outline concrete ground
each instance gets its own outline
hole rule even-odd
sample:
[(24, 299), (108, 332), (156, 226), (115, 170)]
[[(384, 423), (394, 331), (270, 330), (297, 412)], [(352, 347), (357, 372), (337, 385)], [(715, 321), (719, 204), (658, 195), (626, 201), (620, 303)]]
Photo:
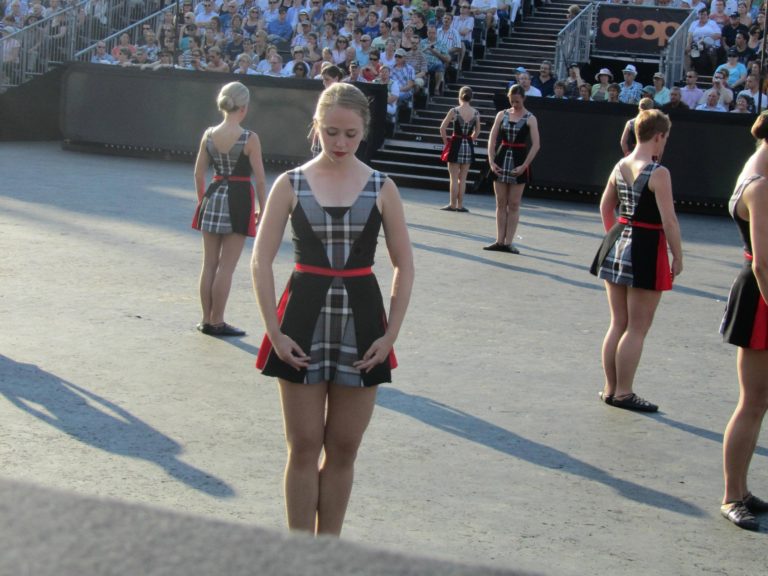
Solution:
[[(718, 326), (729, 287), (742, 258), (735, 226), (726, 218), (681, 214), (686, 266), (673, 292), (664, 295), (638, 371), (636, 391), (662, 406), (658, 415), (647, 416), (608, 408), (596, 399), (602, 382), (599, 352), (608, 317), (602, 285), (586, 271), (603, 233), (596, 205), (525, 199), (519, 233), (520, 256), (481, 251), (494, 229), (493, 198), (468, 196), (469, 215), (438, 211), (448, 193), (402, 189), (418, 274), (406, 323), (396, 347), (400, 363), (394, 383), (380, 388), (378, 406), (359, 457), (356, 480), (343, 538), (396, 551), (549, 574), (765, 574), (766, 518), (761, 533), (743, 532), (719, 517), (722, 432), (737, 399), (735, 349), (721, 343)], [(250, 284), (246, 254), (237, 271), (226, 318), (249, 331), (244, 339), (220, 340), (203, 336), (193, 329), (200, 316), (196, 285), (201, 253), (199, 236), (189, 227), (195, 202), (191, 165), (64, 152), (56, 143), (1, 143), (3, 185), (0, 194), (0, 452), (1, 478), (274, 529), (284, 529), (281, 483), (285, 454), (277, 386), (253, 368), (263, 331)], [(768, 498), (768, 447), (762, 442), (752, 463), (751, 490)], [(276, 264), (277, 285), (282, 285), (291, 268), (292, 249), (287, 235)], [(386, 293), (391, 275), (383, 248), (376, 271)]]

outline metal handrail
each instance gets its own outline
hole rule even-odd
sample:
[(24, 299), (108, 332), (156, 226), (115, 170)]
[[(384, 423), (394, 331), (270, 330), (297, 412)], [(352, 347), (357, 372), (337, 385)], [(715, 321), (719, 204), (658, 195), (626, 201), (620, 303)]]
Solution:
[(76, 53), (94, 44), (99, 40), (133, 26), (139, 20), (168, 7), (176, 7), (178, 0), (80, 0), (50, 16), (0, 39), (0, 92), (22, 84), (44, 73), (63, 62), (74, 59)]
[(572, 20), (566, 24), (557, 36), (555, 61), (554, 65), (556, 77), (563, 78), (567, 77), (567, 67), (570, 62), (589, 62), (591, 46), (596, 14), (595, 3), (590, 3)]
[(687, 46), (688, 34), (690, 26), (698, 16), (692, 12), (683, 22), (668, 40), (667, 44), (660, 53), (659, 71), (663, 73), (665, 77), (665, 86), (672, 86), (677, 81), (683, 78), (685, 74), (685, 51)]

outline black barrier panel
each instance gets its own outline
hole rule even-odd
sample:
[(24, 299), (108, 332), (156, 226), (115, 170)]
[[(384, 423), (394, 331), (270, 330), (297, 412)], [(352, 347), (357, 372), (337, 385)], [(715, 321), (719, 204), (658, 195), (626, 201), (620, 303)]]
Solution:
[[(262, 143), (263, 155), (266, 160), (297, 162), (310, 158), (310, 148), (307, 137), (318, 95), (322, 89), (321, 81), (221, 74), (175, 70), (155, 71), (140, 71), (102, 65), (82, 63), (70, 65), (63, 82), (61, 132), (69, 142), (146, 148), (179, 153), (196, 153), (203, 129), (222, 121), (216, 106), (216, 97), (221, 87), (228, 82), (239, 81), (248, 86), (251, 92), (251, 105), (243, 125), (259, 134)], [(383, 141), (385, 132), (386, 87), (381, 85), (358, 85), (371, 100), (371, 125), (368, 138), (368, 152), (378, 149)]]
[[(621, 157), (620, 139), (625, 123), (637, 114), (637, 106), (599, 102), (584, 102), (543, 98), (528, 98), (525, 105), (537, 116), (541, 140), (541, 150), (532, 165), (533, 180), (536, 185), (592, 192), (602, 192), (612, 168)], [(720, 204), (727, 202), (744, 161), (756, 149), (750, 131), (754, 115), (708, 112), (686, 111), (670, 115), (673, 127), (661, 162), (671, 170), (675, 200), (689, 203), (706, 202)], [(497, 94), (494, 99), (498, 107), (508, 103), (502, 94)]]
[(601, 3), (598, 7), (594, 53), (630, 54), (634, 57), (643, 56), (657, 56), (666, 45), (669, 39), (690, 14), (689, 10), (635, 6), (626, 6)]

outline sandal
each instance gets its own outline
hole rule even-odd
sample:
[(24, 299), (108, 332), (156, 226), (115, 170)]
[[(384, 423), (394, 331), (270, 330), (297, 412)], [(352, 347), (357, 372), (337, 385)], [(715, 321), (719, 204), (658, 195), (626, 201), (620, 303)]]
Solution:
[(658, 406), (638, 396), (635, 393), (631, 393), (621, 398), (614, 396), (611, 405), (618, 408), (641, 412), (654, 412), (658, 411)]
[(759, 530), (759, 522), (747, 507), (744, 501), (735, 501), (724, 504), (719, 508), (722, 516), (740, 528), (754, 531)]
[(483, 247), (483, 250), (494, 251), (505, 251), (505, 247), (504, 245), (497, 242), (495, 242), (491, 244)]
[(601, 401), (609, 405), (613, 405), (614, 396), (606, 394), (602, 391), (599, 392), (599, 397)]
[(742, 501), (744, 505), (752, 514), (756, 514), (768, 512), (768, 503), (761, 499), (755, 496), (751, 493), (748, 493), (743, 499)]
[(203, 332), (213, 336), (220, 336), (224, 337), (235, 336), (243, 336), (247, 333), (245, 331), (224, 322), (224, 323), (217, 325), (208, 325), (209, 332)]

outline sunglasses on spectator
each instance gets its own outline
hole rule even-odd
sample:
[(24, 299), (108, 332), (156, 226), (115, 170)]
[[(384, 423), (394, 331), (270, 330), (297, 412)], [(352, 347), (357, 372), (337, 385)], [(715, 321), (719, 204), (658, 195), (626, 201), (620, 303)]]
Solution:
[(394, 57), (398, 58), (402, 58), (405, 56), (401, 55), (397, 55)]
[(369, 60), (372, 61), (378, 61), (379, 59), (380, 58), (376, 57), (371, 56), (370, 58), (369, 56)]

